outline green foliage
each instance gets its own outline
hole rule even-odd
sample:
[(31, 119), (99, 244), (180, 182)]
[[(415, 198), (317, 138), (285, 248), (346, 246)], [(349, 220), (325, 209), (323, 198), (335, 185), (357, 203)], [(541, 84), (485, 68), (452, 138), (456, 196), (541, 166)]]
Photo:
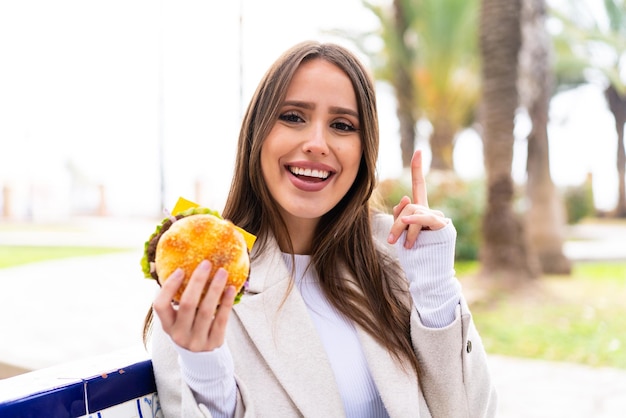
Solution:
[[(429, 120), (433, 127), (433, 138), (444, 138), (443, 143), (446, 147), (436, 147), (436, 154), (449, 154), (454, 146), (452, 139), (455, 133), (473, 124), (480, 99), (481, 82), (480, 73), (480, 56), (478, 52), (479, 0), (425, 0), (421, 1), (399, 0), (383, 4), (367, 0), (363, 0), (363, 4), (380, 21), (377, 30), (360, 33), (340, 31), (332, 32), (348, 39), (369, 57), (377, 79), (386, 81), (395, 88), (397, 101), (405, 114), (412, 114), (413, 119), (423, 118)], [(376, 39), (383, 42), (367, 42)]]
[(612, 282), (615, 284), (626, 284), (626, 263), (599, 263), (579, 263), (574, 266), (574, 273), (576, 277), (579, 277), (583, 280), (593, 281), (593, 283), (604, 282)]
[[(457, 238), (455, 259), (460, 260), (477, 260), (481, 237), (481, 225), (485, 199), (485, 189), (482, 181), (464, 181), (454, 174), (435, 171), (430, 173), (427, 180), (429, 207), (440, 210), (448, 217), (452, 219), (457, 230)], [(394, 179), (381, 182), (378, 188), (378, 192), (386, 209), (390, 212), (403, 196), (412, 196), (410, 180)]]
[(0, 268), (4, 268), (27, 264), (36, 262), (73, 257), (99, 255), (127, 251), (126, 249), (91, 247), (72, 247), (50, 246), (0, 246)]
[(498, 354), (555, 361), (565, 361), (597, 366), (626, 368), (626, 306), (622, 303), (626, 298), (626, 263), (588, 263), (574, 265), (572, 278), (546, 277), (532, 290), (502, 293), (491, 302), (472, 303), (473, 316), (488, 352)]
[(455, 265), (455, 270), (457, 277), (461, 277), (465, 276), (474, 275), (479, 271), (480, 265), (477, 260), (456, 260)]
[(560, 87), (574, 86), (581, 81), (596, 82), (599, 76), (603, 76), (605, 81), (623, 94), (626, 90), (626, 85), (619, 75), (623, 73), (625, 61), (623, 57), (626, 52), (626, 44), (624, 36), (626, 32), (626, 2), (619, 0), (604, 0), (601, 7), (590, 7), (591, 2), (580, 1), (556, 2), (550, 10), (550, 14), (558, 24), (551, 25), (552, 28), (559, 28), (552, 33), (554, 45), (556, 63), (555, 67), (557, 82), (566, 84)]
[(593, 192), (591, 181), (589, 180), (582, 184), (577, 186), (570, 186), (564, 189), (563, 193), (563, 197), (566, 210), (567, 220), (568, 224), (575, 224), (584, 218), (594, 216), (596, 211), (595, 208)]
[(430, 187), (431, 192), (429, 198), (430, 205), (441, 210), (452, 219), (457, 230), (456, 258), (462, 260), (477, 260), (481, 241), (481, 226), (485, 200), (485, 189), (482, 181), (463, 182), (459, 180), (450, 184), (442, 184), (438, 187)]

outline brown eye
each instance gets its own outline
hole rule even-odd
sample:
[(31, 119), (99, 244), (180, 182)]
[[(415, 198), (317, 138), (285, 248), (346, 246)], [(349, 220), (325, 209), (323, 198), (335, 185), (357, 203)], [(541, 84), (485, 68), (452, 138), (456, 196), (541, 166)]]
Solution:
[(353, 132), (357, 130), (355, 127), (348, 123), (342, 122), (336, 122), (332, 124), (331, 123), (331, 127), (338, 130), (346, 132)]
[(301, 122), (304, 120), (297, 114), (292, 112), (288, 112), (288, 113), (281, 114), (279, 117), (280, 120), (290, 123), (296, 123)]

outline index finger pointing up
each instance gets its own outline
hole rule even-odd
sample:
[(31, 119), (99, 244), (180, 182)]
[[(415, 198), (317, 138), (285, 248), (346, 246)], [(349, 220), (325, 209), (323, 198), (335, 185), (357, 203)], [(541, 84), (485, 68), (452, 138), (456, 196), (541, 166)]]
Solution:
[(428, 207), (427, 191), (426, 186), (425, 179), (423, 174), (422, 163), (422, 155), (421, 150), (416, 150), (413, 155), (411, 162), (412, 191), (413, 195), (413, 199), (414, 203), (422, 205)]

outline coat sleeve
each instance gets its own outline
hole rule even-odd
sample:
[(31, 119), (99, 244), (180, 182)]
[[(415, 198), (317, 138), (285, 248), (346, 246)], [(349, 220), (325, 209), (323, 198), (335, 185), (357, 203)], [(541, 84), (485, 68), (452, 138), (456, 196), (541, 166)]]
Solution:
[[(192, 391), (182, 378), (177, 354), (172, 343), (163, 330), (155, 314), (152, 331), (151, 346), (151, 355), (159, 402), (165, 418), (213, 418), (206, 406), (197, 403)], [(237, 403), (234, 416), (238, 418), (246, 416), (241, 394), (240, 382), (237, 382)]]
[[(487, 356), (481, 339), (476, 329), (466, 299), (462, 295), (457, 306), (453, 322), (442, 328), (431, 328), (424, 325), (417, 310), (413, 307), (411, 317), (411, 333), (413, 346), (419, 361), (420, 371), (420, 385), (429, 409), (433, 417), (492, 417), (496, 415), (497, 397), (489, 370)], [(393, 216), (386, 214), (378, 214), (374, 216), (373, 229), (374, 236), (380, 245), (397, 258), (398, 254), (395, 248), (385, 241), (393, 222)]]
[(463, 297), (457, 308), (454, 322), (446, 327), (437, 329), (425, 327), (422, 323), (416, 310), (413, 310), (411, 329), (413, 344), (419, 360), (421, 389), (433, 417), (493, 417), (496, 413), (497, 397), (491, 378), (486, 355), (482, 341), (475, 327), (466, 301)]

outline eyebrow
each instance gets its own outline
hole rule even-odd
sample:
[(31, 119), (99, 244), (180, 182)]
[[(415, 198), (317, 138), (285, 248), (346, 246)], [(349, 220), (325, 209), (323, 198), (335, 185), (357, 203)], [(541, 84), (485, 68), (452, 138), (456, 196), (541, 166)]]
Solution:
[[(359, 115), (357, 111), (351, 109), (338, 106), (332, 106), (329, 110), (330, 114), (345, 115), (350, 115), (358, 119)], [(310, 110), (314, 109), (314, 104), (308, 102), (300, 101), (285, 101), (282, 106), (292, 106)]]

